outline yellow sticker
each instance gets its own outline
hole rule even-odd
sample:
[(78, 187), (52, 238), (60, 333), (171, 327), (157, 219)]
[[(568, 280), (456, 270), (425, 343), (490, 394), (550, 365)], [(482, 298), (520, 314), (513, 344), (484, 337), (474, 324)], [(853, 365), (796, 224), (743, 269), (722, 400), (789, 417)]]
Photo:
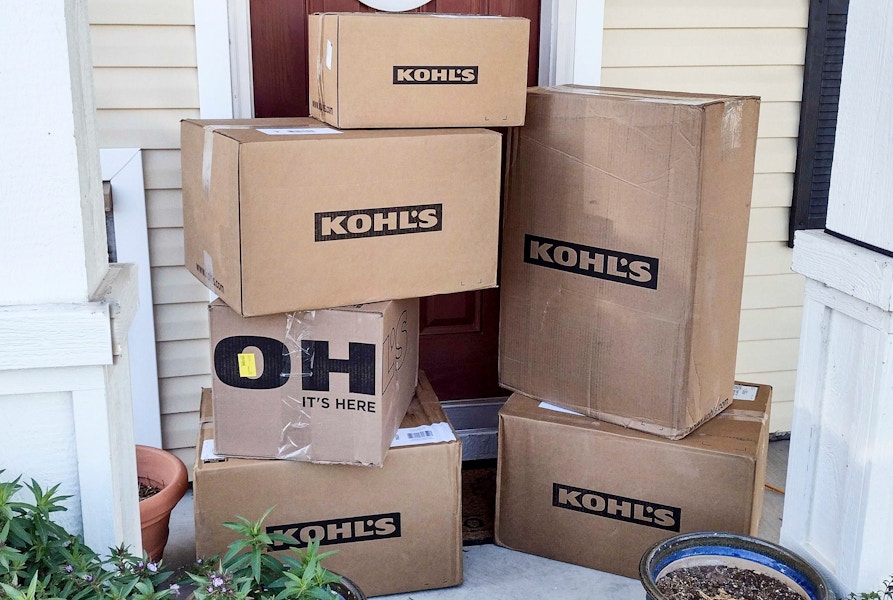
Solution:
[(239, 372), (240, 377), (248, 378), (257, 377), (257, 372), (255, 359), (255, 355), (252, 353), (247, 353), (243, 354), (238, 354)]

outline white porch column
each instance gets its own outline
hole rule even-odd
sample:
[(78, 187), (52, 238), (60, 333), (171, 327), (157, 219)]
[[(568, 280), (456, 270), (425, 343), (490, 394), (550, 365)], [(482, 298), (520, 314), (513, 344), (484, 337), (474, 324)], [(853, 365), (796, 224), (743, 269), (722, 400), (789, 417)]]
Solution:
[(823, 568), (842, 598), (850, 592), (872, 591), (893, 573), (893, 555), (890, 550), (893, 533), (893, 295), (893, 109), (889, 101), (893, 87), (893, 3), (854, 0), (850, 3), (827, 227), (845, 239), (820, 232), (797, 232), (793, 255), (793, 269), (807, 277), (781, 543)]
[(6, 478), (36, 479), (44, 488), (60, 482), (60, 493), (73, 495), (59, 520), (101, 554), (122, 541), (141, 551), (126, 335), (137, 303), (135, 274), (133, 266), (108, 264), (94, 108), (86, 0), (32, 0), (4, 3), (0, 27), (0, 189), (3, 212), (0, 222), (0, 384), (0, 465)]

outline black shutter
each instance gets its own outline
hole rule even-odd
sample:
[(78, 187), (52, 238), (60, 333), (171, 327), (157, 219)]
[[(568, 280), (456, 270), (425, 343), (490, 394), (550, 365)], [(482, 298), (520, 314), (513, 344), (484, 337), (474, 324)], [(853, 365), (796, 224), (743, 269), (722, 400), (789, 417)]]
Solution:
[(802, 229), (821, 229), (825, 227), (835, 135), (849, 0), (811, 0), (810, 3), (797, 155), (789, 229), (789, 246), (793, 246), (794, 231)]

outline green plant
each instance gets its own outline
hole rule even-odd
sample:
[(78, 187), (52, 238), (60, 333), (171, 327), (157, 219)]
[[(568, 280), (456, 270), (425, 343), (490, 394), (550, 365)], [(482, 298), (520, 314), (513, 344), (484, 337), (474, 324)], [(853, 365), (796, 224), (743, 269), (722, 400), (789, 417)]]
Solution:
[[(58, 493), (58, 485), (45, 490), (35, 481), (23, 485), (18, 477), (12, 481), (0, 481), (0, 598), (14, 600), (125, 600), (163, 600), (176, 594), (177, 588), (157, 589), (171, 574), (160, 570), (160, 565), (131, 555), (122, 547), (111, 549), (109, 557), (103, 558), (83, 543), (80, 537), (72, 535), (50, 518), (52, 514), (67, 510), (61, 503), (70, 497)], [(34, 503), (13, 499), (22, 488), (28, 488)]]
[[(162, 563), (130, 555), (124, 546), (112, 549), (107, 557), (102, 557), (87, 546), (79, 536), (72, 535), (50, 518), (52, 514), (67, 510), (62, 503), (70, 497), (59, 494), (57, 485), (45, 490), (36, 481), (23, 485), (19, 479), (3, 482), (0, 469), (0, 600), (167, 600), (179, 595), (181, 584), (193, 586), (196, 600), (234, 599), (239, 600), (332, 600), (341, 597), (330, 588), (342, 579), (323, 568), (321, 562), (334, 552), (320, 552), (318, 540), (310, 542), (304, 551), (295, 548), (294, 554), (271, 554), (269, 548), (273, 543), (295, 546), (298, 542), (291, 536), (265, 533), (263, 523), (273, 509), (269, 509), (261, 518), (253, 522), (241, 517), (222, 525), (240, 533), (240, 538), (231, 543), (223, 557), (197, 561), (181, 582), (162, 587), (172, 574), (162, 570)], [(34, 503), (13, 499), (24, 487), (31, 492)]]
[(331, 584), (340, 582), (341, 578), (323, 568), (321, 562), (335, 552), (319, 553), (319, 541), (310, 541), (305, 551), (294, 549), (295, 555), (269, 553), (269, 547), (276, 542), (294, 546), (296, 540), (290, 536), (265, 532), (263, 523), (274, 508), (270, 508), (254, 523), (240, 516), (234, 521), (222, 524), (238, 533), (242, 536), (230, 544), (228, 550), (222, 559), (216, 557), (211, 561), (198, 563), (194, 573), (188, 574), (196, 588), (195, 595), (197, 600), (214, 600), (223, 598), (265, 600), (332, 600), (340, 596), (329, 588)]
[(893, 600), (893, 576), (889, 579), (883, 581), (881, 590), (876, 591), (858, 593), (851, 593), (847, 598), (847, 600)]

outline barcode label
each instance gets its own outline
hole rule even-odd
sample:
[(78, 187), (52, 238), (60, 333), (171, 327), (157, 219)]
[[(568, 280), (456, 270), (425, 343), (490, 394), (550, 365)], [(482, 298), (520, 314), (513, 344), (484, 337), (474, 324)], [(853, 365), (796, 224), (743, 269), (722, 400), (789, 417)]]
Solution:
[(402, 428), (398, 430), (391, 445), (391, 448), (404, 446), (435, 443), (452, 441), (456, 439), (449, 424), (444, 422), (440, 422), (411, 428)]
[(758, 387), (735, 384), (733, 392), (733, 400), (753, 401), (757, 398)]

